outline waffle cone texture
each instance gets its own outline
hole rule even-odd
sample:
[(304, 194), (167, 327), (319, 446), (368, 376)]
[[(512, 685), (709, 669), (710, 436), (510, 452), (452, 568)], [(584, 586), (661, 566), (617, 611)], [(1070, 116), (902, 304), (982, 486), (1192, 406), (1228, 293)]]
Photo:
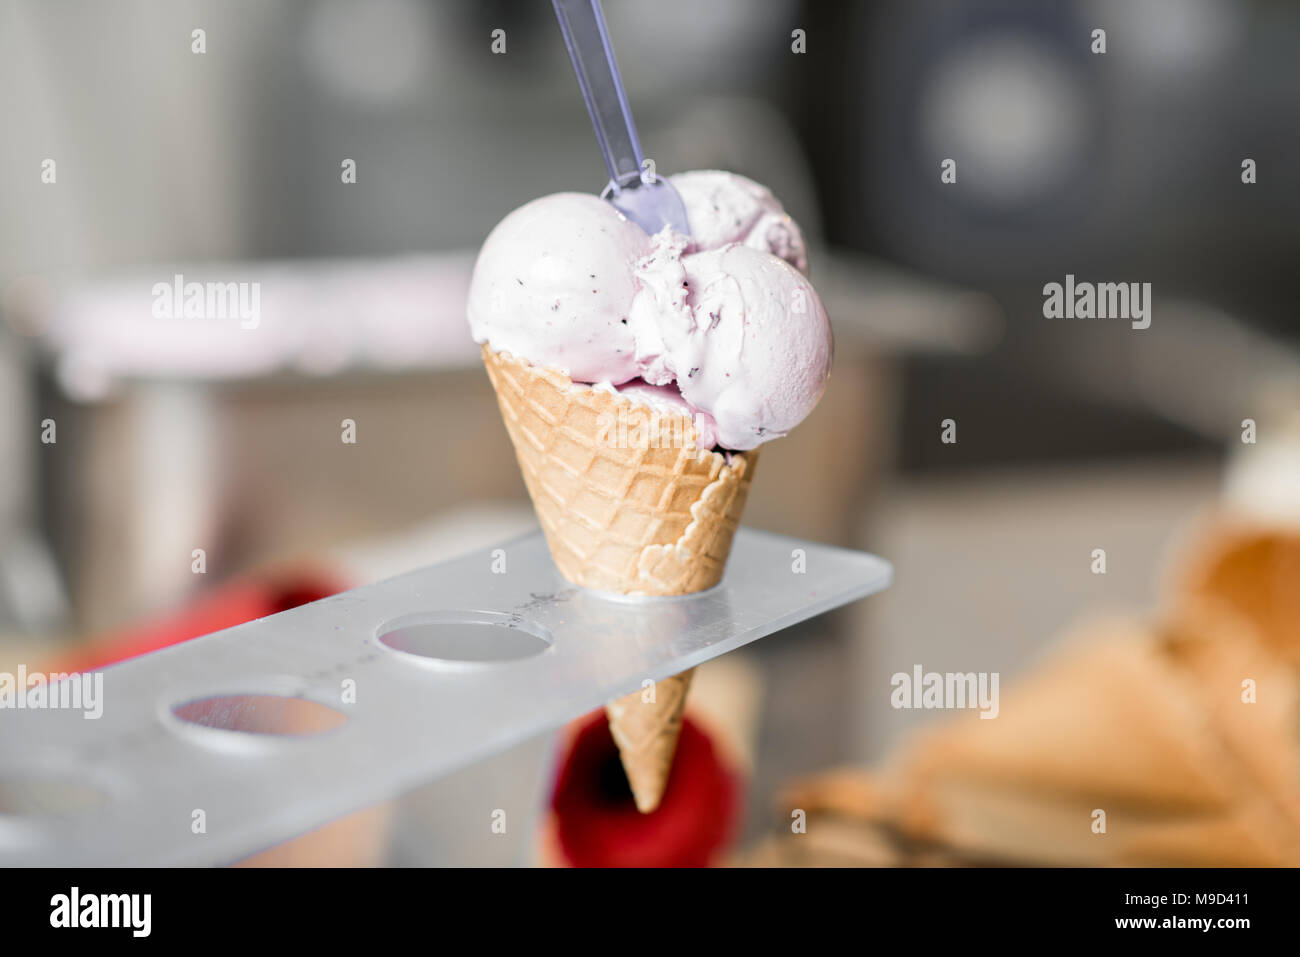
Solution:
[(556, 565), (568, 581), (592, 589), (638, 595), (682, 595), (710, 588), (720, 581), (750, 486), (756, 453), (733, 454), (730, 464), (722, 454), (697, 448), (695, 426), (688, 416), (662, 414), (607, 391), (578, 386), (558, 370), (534, 366), (484, 346), (483, 355), (527, 487)]
[[(697, 447), (695, 425), (689, 416), (660, 413), (609, 391), (580, 386), (556, 369), (535, 366), (484, 346), (481, 352), (527, 487), (555, 564), (567, 580), (584, 587), (623, 594), (666, 596), (689, 594), (712, 587), (720, 582), (752, 480), (756, 451), (727, 456)], [(647, 813), (657, 807), (666, 788), (692, 671), (658, 682), (652, 702), (640, 690), (607, 705), (606, 711), (638, 808)]]

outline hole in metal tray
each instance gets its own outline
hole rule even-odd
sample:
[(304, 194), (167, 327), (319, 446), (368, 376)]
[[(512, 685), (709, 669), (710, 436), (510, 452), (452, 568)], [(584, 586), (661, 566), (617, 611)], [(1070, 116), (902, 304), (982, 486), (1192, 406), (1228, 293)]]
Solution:
[(181, 721), (201, 728), (246, 734), (296, 737), (317, 735), (336, 729), (348, 720), (345, 714), (330, 707), (305, 698), (270, 694), (230, 694), (208, 696), (187, 701), (171, 706), (171, 713)]
[(22, 844), (42, 839), (74, 819), (93, 814), (106, 807), (118, 789), (100, 776), (73, 767), (66, 761), (41, 760), (39, 755), (35, 761), (25, 761), (0, 771), (0, 846)]
[(469, 663), (497, 663), (527, 658), (544, 652), (552, 645), (552, 637), (546, 629), (535, 623), (516, 615), (477, 611), (442, 611), (408, 615), (383, 624), (376, 633), (381, 644), (395, 651), (434, 662)]
[(0, 817), (68, 817), (96, 808), (106, 800), (104, 792), (75, 778), (49, 777), (17, 771), (0, 774)]

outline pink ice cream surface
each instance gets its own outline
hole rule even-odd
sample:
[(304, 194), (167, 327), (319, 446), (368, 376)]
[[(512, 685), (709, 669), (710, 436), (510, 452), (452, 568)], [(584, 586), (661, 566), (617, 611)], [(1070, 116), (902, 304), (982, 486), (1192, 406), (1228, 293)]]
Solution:
[(536, 199), (507, 216), (486, 239), (471, 280), (469, 319), (474, 340), (536, 363), (560, 368), (577, 382), (613, 387), (631, 399), (661, 410), (693, 413), (701, 446), (745, 450), (785, 434), (809, 414), (823, 393), (832, 358), (832, 340), (826, 311), (802, 271), (807, 265), (802, 235), (769, 191), (745, 178), (717, 171), (700, 171), (672, 177), (684, 201), (692, 231), (689, 240), (667, 228), (651, 238), (606, 202), (585, 194), (563, 193)]
[(715, 249), (730, 243), (740, 243), (775, 255), (785, 260), (802, 273), (807, 273), (807, 255), (802, 233), (769, 189), (747, 178), (726, 171), (702, 170), (673, 175), (669, 178), (687, 208), (695, 250)]
[(641, 379), (634, 379), (617, 386), (606, 383), (594, 387), (605, 388), (663, 415), (684, 416), (693, 420), (696, 429), (699, 447), (711, 449), (719, 444), (716, 425), (711, 416), (700, 412), (686, 400), (675, 385), (654, 386)]
[(629, 266), (644, 253), (648, 240), (644, 232), (607, 202), (588, 194), (560, 193), (533, 200), (508, 215), (489, 235), (479, 254), (471, 282), (468, 312), (474, 340), (529, 361), (559, 368), (576, 381), (621, 383), (641, 374), (634, 360), (635, 340), (626, 322), (639, 286)]

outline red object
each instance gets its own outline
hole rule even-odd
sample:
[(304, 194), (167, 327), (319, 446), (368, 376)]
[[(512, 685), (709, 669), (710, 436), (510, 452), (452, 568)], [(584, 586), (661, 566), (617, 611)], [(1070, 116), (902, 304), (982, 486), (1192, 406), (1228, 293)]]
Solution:
[(568, 864), (581, 867), (707, 867), (727, 844), (740, 815), (740, 789), (737, 775), (721, 761), (709, 737), (687, 717), (683, 723), (669, 782), (659, 809), (648, 815), (637, 811), (603, 712), (591, 716), (578, 730), (562, 760), (552, 804), (559, 847)]
[(93, 670), (336, 594), (344, 589), (336, 579), (320, 573), (303, 572), (268, 581), (240, 581), (219, 587), (199, 597), (175, 613), (95, 640), (88, 646), (67, 654), (48, 670), (72, 672)]

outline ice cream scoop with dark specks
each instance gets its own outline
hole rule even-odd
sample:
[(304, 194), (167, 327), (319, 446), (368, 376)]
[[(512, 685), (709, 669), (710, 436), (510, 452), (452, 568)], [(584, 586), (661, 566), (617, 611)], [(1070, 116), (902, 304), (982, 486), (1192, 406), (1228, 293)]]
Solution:
[(505, 217), (484, 242), (472, 278), (468, 311), (473, 338), (494, 350), (562, 370), (577, 383), (625, 389), (627, 397), (693, 414), (702, 446), (744, 451), (785, 434), (809, 414), (824, 390), (832, 358), (832, 337), (824, 306), (806, 277), (807, 260), (802, 234), (768, 190), (743, 177), (719, 171), (697, 171), (671, 177), (685, 204), (693, 235), (687, 238), (667, 227), (652, 238), (599, 197), (564, 192), (536, 199)]

